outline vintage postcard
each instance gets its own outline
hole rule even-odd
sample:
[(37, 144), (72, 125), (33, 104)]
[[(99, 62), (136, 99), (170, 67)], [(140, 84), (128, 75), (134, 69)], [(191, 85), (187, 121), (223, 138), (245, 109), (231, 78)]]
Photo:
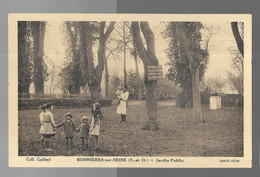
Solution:
[(9, 60), (9, 167), (108, 167), (149, 168), (252, 168), (252, 162), (252, 18), (251, 14), (17, 14), (9, 14)]

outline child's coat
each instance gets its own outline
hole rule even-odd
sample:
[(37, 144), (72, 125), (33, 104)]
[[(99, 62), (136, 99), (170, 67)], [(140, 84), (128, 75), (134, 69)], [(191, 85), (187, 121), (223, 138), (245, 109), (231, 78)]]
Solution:
[(70, 119), (65, 119), (63, 122), (58, 125), (57, 124), (57, 128), (63, 126), (64, 126), (64, 137), (67, 138), (72, 138), (74, 137), (74, 133), (76, 130), (74, 122)]
[(90, 129), (90, 126), (88, 122), (82, 122), (78, 129), (77, 128), (77, 132), (79, 132), (78, 136), (81, 138), (88, 138)]
[(42, 112), (39, 117), (40, 117), (40, 122), (41, 124), (40, 131), (39, 133), (48, 135), (50, 134), (54, 134), (56, 133), (54, 128), (56, 125), (54, 120), (53, 115), (50, 111), (46, 111), (45, 113)]

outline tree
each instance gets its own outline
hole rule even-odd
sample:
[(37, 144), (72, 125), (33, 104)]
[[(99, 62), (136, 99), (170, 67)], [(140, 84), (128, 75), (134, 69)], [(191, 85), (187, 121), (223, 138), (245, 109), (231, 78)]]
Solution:
[[(133, 40), (135, 44), (138, 51), (138, 54), (142, 60), (144, 67), (144, 80), (146, 88), (146, 103), (148, 118), (148, 120), (146, 124), (143, 128), (143, 129), (148, 130), (156, 130), (159, 128), (157, 124), (157, 99), (156, 95), (157, 81), (148, 81), (148, 73), (147, 69), (148, 65), (158, 65), (159, 63), (155, 53), (155, 43), (154, 34), (151, 29), (148, 22), (138, 22), (134, 21), (131, 23), (131, 27), (133, 35)], [(145, 48), (140, 32), (140, 26), (143, 35), (146, 42), (146, 48)]]
[[(169, 48), (172, 54), (174, 54), (173, 66), (173, 70), (176, 81), (176, 83), (184, 83), (180, 86), (185, 89), (192, 89), (193, 111), (193, 116), (195, 120), (200, 120), (201, 123), (204, 122), (201, 112), (200, 84), (200, 77), (205, 70), (207, 65), (208, 59), (208, 55), (207, 51), (201, 48), (201, 35), (200, 31), (202, 27), (202, 24), (198, 22), (170, 22), (167, 26), (166, 34), (170, 39)], [(186, 83), (191, 83), (191, 86), (185, 84), (185, 80), (189, 82)], [(183, 77), (183, 79), (180, 78)]]
[(111, 75), (111, 79), (110, 80), (111, 86), (109, 88), (109, 94), (111, 98), (116, 99), (117, 99), (116, 90), (117, 92), (118, 86), (120, 86), (122, 84), (122, 80), (117, 76), (119, 75)]
[(80, 34), (79, 39), (80, 45), (79, 45), (81, 56), (81, 71), (83, 75), (84, 80), (87, 82), (89, 87), (92, 99), (92, 102), (95, 103), (100, 101), (101, 84), (103, 69), (104, 71), (105, 49), (106, 43), (110, 34), (111, 34), (114, 28), (115, 22), (110, 22), (110, 23), (106, 31), (105, 32), (105, 28), (106, 22), (103, 21), (99, 23), (99, 37), (98, 44), (99, 42), (98, 49), (98, 62), (96, 66), (94, 66), (93, 49), (92, 51), (93, 43), (91, 31), (91, 22), (79, 22), (79, 28)]
[(64, 23), (66, 38), (67, 36), (67, 45), (68, 47), (67, 52), (67, 56), (69, 60), (65, 65), (60, 74), (64, 80), (66, 89), (68, 90), (70, 94), (80, 94), (80, 87), (84, 86), (86, 83), (83, 82), (80, 67), (80, 60), (79, 41), (79, 30), (78, 23), (76, 22), (66, 22)]
[[(118, 40), (118, 36), (115, 35), (115, 32), (113, 36), (112, 37), (112, 33), (109, 37), (106, 44), (106, 55), (104, 63), (105, 75), (105, 96), (106, 98), (110, 97), (110, 89), (109, 78), (108, 63), (108, 59), (112, 57), (115, 59), (120, 60), (121, 57), (119, 56), (123, 50), (124, 47), (122, 46), (124, 45), (122, 40), (121, 39), (121, 32), (117, 29), (118, 27), (118, 25), (115, 25), (114, 30), (119, 34), (119, 38)], [(121, 30), (121, 27), (120, 28)]]
[(223, 89), (223, 88), (226, 84), (226, 81), (218, 77), (214, 78), (211, 78), (207, 79), (206, 84), (206, 88), (209, 88), (211, 93), (222, 93)]
[(142, 89), (143, 91), (142, 86), (142, 80), (139, 73), (138, 62), (136, 47), (134, 47), (134, 49), (132, 53), (133, 57), (134, 57), (135, 65), (135, 71), (137, 79), (137, 98), (138, 100), (142, 100)]
[[(135, 67), (137, 79), (137, 96), (138, 100), (142, 100), (142, 81), (140, 77), (138, 65), (138, 57), (137, 59), (138, 54), (138, 50), (135, 42), (133, 42), (133, 49), (131, 53), (134, 58), (135, 63)], [(132, 31), (131, 32), (132, 34)], [(133, 34), (132, 35), (133, 37)]]
[[(126, 68), (126, 55), (127, 51), (130, 51), (130, 55), (134, 57), (135, 65), (135, 70), (138, 80), (137, 79), (138, 89), (138, 100), (141, 100), (142, 98), (142, 81), (140, 75), (139, 77), (138, 58), (137, 50), (133, 41), (133, 36), (131, 28), (130, 23), (126, 21), (125, 21), (121, 23), (117, 23), (115, 29), (114, 29), (117, 35), (118, 36), (114, 36), (113, 40), (117, 43), (116, 44), (117, 47), (112, 50), (111, 49), (108, 51), (113, 51), (112, 55), (113, 54), (114, 54), (114, 51), (118, 53), (118, 52), (122, 52), (123, 53), (124, 63), (124, 85), (129, 85), (128, 81), (127, 77), (128, 79)], [(114, 55), (115, 56), (119, 59), (118, 55)]]
[(44, 47), (45, 27), (45, 22), (43, 21), (33, 21), (31, 22), (32, 28), (33, 48), (33, 52), (34, 56), (33, 63), (34, 68), (33, 75), (33, 80), (35, 88), (35, 94), (44, 94), (44, 82), (47, 78), (47, 68), (45, 64), (43, 59), (44, 53)]
[(157, 95), (158, 98), (162, 100), (169, 99), (173, 99), (175, 96), (175, 99), (177, 95), (181, 92), (181, 88), (179, 88), (179, 87), (175, 85), (175, 83), (165, 77), (161, 78), (163, 79), (158, 80)]
[(243, 95), (244, 95), (243, 93), (244, 83), (243, 85), (244, 77), (244, 59), (239, 51), (235, 50), (236, 51), (232, 51), (234, 55), (233, 59), (232, 57), (232, 62), (233, 72), (227, 71), (228, 75), (229, 82), (232, 89), (236, 90), (238, 94)]
[[(127, 74), (127, 82), (128, 92), (129, 92), (131, 97), (136, 98), (138, 99), (139, 91), (140, 84), (139, 81), (143, 79), (138, 77), (141, 77), (135, 72), (131, 70)], [(142, 95), (144, 88), (144, 84), (142, 81), (141, 86), (141, 95)]]
[[(165, 38), (169, 39), (169, 47), (167, 50), (167, 56), (169, 59), (168, 65), (170, 66), (168, 71), (167, 78), (175, 82), (175, 84), (182, 88), (181, 99), (183, 103), (183, 107), (193, 107), (193, 102), (192, 71), (194, 68), (191, 69), (190, 64), (190, 60), (184, 47), (182, 37), (181, 37), (177, 27), (181, 23), (173, 22), (167, 23), (165, 31), (163, 33)], [(204, 55), (200, 58), (196, 57), (199, 64), (198, 68), (199, 76), (199, 81), (203, 80), (204, 73), (207, 66), (208, 61), (208, 57), (207, 53), (210, 39), (214, 33), (211, 28), (206, 28), (207, 37), (205, 41), (205, 49), (203, 50), (200, 49), (200, 44), (201, 38), (199, 34), (198, 39), (193, 39), (195, 38), (194, 23), (182, 23), (186, 26), (180, 28), (186, 28), (186, 31), (182, 31), (193, 36), (186, 40), (191, 40), (195, 45), (197, 42), (196, 51), (193, 53), (199, 53), (193, 55)], [(191, 30), (188, 33), (187, 30)]]
[(243, 39), (244, 35), (244, 23), (242, 22), (239, 23), (240, 25), (240, 30), (239, 30), (238, 22), (231, 22), (231, 26), (232, 30), (239, 52), (233, 51), (234, 55), (234, 58), (232, 59), (233, 65), (233, 67), (236, 73), (234, 74), (230, 72), (228, 72), (228, 77), (232, 87), (241, 95), (245, 95), (243, 93), (243, 87), (244, 69), (244, 43)]
[(27, 94), (29, 93), (29, 89), (32, 79), (31, 80), (32, 74), (32, 64), (30, 58), (31, 60), (30, 49), (31, 49), (29, 37), (30, 37), (30, 22), (24, 21), (19, 21), (18, 24), (18, 92), (20, 97), (23, 93)]
[[(237, 46), (243, 58), (244, 58), (244, 43), (242, 38), (239, 32), (238, 25), (238, 23), (236, 22), (231, 22), (231, 26), (234, 37), (236, 41)], [(243, 24), (242, 27), (243, 29)]]

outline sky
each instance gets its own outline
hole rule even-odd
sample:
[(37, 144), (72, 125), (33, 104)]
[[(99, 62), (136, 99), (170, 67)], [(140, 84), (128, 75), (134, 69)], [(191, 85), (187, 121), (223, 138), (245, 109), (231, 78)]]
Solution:
[[(209, 61), (207, 69), (205, 73), (205, 80), (212, 78), (216, 78), (227, 79), (226, 71), (232, 71), (232, 58), (233, 56), (229, 49), (236, 49), (236, 44), (231, 30), (231, 26), (229, 22), (213, 23), (203, 23), (203, 25), (207, 27), (211, 27), (214, 33), (210, 39), (209, 46)], [(66, 50), (67, 48), (64, 36), (65, 35), (64, 31), (62, 27), (62, 22), (49, 21), (47, 22), (45, 38), (44, 54), (44, 59), (49, 69), (54, 65), (55, 65), (55, 71), (56, 75), (58, 74), (63, 65), (66, 60)], [(166, 64), (168, 61), (165, 50), (166, 50), (168, 46), (168, 42), (161, 33), (165, 28), (164, 24), (160, 23), (150, 22), (151, 29), (153, 30), (155, 37), (155, 46), (156, 54), (160, 64), (163, 68), (164, 75), (166, 75), (168, 70), (168, 66)], [(108, 66), (110, 75), (117, 75), (123, 78), (123, 51), (122, 54), (118, 54), (119, 58), (114, 58), (111, 55), (108, 59)], [(135, 70), (134, 60), (128, 52), (126, 60), (127, 60), (127, 71)], [(143, 73), (143, 66), (141, 61), (139, 58), (139, 67), (140, 73)], [(208, 33), (203, 30), (202, 33), (202, 38), (206, 38)], [(46, 87), (47, 93), (50, 84), (50, 80), (46, 82)], [(111, 35), (119, 37), (118, 36), (114, 29)], [(96, 47), (94, 47), (94, 57), (96, 57)], [(57, 88), (55, 93), (61, 93)], [(231, 91), (226, 90), (227, 93)]]

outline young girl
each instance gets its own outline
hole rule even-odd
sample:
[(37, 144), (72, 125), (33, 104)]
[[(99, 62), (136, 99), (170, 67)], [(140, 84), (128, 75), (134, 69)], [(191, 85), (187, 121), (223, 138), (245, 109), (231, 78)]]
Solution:
[[(72, 122), (72, 117), (71, 113), (66, 113), (65, 116), (65, 120), (58, 125), (57, 124), (57, 128), (63, 126), (64, 128), (64, 136), (66, 140), (66, 146), (67, 148), (71, 147), (71, 148), (73, 147), (73, 143), (74, 131), (76, 131), (75, 125), (73, 121)], [(70, 144), (69, 142), (70, 140)]]
[(90, 131), (89, 117), (87, 116), (83, 116), (81, 119), (81, 124), (77, 130), (76, 129), (77, 134), (79, 131), (79, 137), (81, 138), (82, 142), (82, 147), (88, 147), (89, 129)]
[(40, 121), (41, 125), (40, 129), (41, 139), (41, 145), (42, 147), (45, 142), (45, 147), (47, 151), (53, 151), (50, 147), (50, 138), (54, 136), (55, 136), (55, 130), (56, 124), (54, 120), (53, 115), (53, 114), (49, 111), (53, 109), (53, 105), (50, 103), (47, 104), (42, 106), (43, 111), (40, 115)]
[(101, 110), (101, 105), (99, 103), (95, 103), (93, 106), (91, 111), (93, 116), (92, 115), (90, 129), (89, 133), (94, 140), (94, 150), (97, 150), (99, 146), (99, 142), (98, 140), (100, 128), (100, 125), (102, 117), (103, 117), (100, 108)]

